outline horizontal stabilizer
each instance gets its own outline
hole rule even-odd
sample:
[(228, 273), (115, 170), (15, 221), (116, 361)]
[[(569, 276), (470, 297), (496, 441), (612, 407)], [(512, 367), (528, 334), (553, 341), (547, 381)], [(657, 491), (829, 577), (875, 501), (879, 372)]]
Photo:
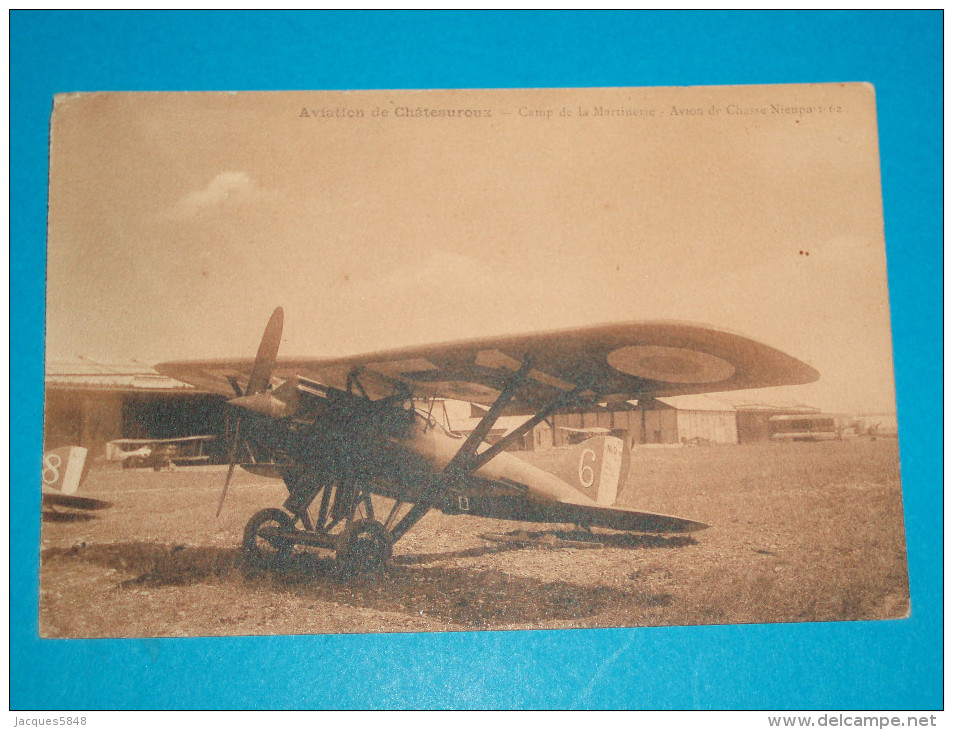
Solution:
[(57, 493), (44, 493), (42, 496), (42, 505), (47, 506), (62, 507), (86, 510), (99, 510), (111, 507), (113, 503), (97, 499)]
[[(686, 533), (705, 529), (710, 526), (700, 522), (662, 514), (643, 512), (621, 507), (607, 507), (559, 502), (544, 502), (533, 500), (525, 496), (513, 495), (469, 494), (467, 498), (465, 513), (472, 516), (482, 516), (522, 522), (561, 523), (606, 528), (628, 532), (651, 533)], [(460, 514), (459, 501), (454, 500), (452, 504), (440, 505), (442, 511), (452, 514)]]

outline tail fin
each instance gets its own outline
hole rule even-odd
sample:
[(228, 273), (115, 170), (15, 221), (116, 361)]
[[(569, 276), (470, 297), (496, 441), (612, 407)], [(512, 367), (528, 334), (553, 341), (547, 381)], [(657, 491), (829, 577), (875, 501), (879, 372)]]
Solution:
[(78, 490), (85, 473), (87, 449), (82, 447), (71, 447), (67, 446), (51, 450), (44, 454), (42, 465), (42, 475), (43, 487), (55, 490), (64, 494), (74, 494)]
[(630, 464), (630, 453), (621, 438), (608, 435), (601, 435), (589, 439), (566, 450), (558, 469), (558, 475), (578, 490), (603, 506), (609, 506), (615, 503), (620, 488), (626, 480)]

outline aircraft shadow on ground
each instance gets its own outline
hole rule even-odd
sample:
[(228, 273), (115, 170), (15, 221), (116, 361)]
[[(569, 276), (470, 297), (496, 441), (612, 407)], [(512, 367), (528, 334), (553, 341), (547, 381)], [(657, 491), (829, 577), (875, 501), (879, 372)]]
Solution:
[(45, 510), (41, 512), (41, 518), (43, 522), (69, 523), (74, 522), (83, 522), (100, 519), (96, 515), (80, 512), (62, 512)]
[(655, 548), (677, 548), (697, 544), (693, 537), (681, 535), (672, 537), (644, 534), (596, 534), (555, 530), (533, 532), (519, 531), (481, 535), (486, 542), (485, 546), (440, 553), (423, 553), (394, 556), (393, 561), (397, 565), (426, 564), (448, 559), (475, 557), (517, 550), (549, 549), (556, 550), (585, 548), (589, 549), (596, 548), (646, 549)]
[[(111, 568), (129, 576), (118, 588), (180, 586), (221, 583), (293, 593), (301, 597), (355, 607), (427, 617), (447, 624), (448, 628), (470, 627), (475, 628), (584, 618), (621, 605), (644, 608), (669, 605), (673, 599), (670, 594), (648, 592), (636, 581), (625, 587), (581, 585), (562, 580), (547, 581), (527, 576), (512, 575), (496, 569), (439, 565), (437, 561), (524, 549), (524, 545), (498, 544), (482, 548), (427, 555), (396, 556), (383, 570), (370, 574), (342, 575), (338, 564), (328, 552), (308, 551), (293, 554), (280, 569), (264, 571), (247, 566), (237, 548), (197, 547), (131, 542), (106, 545), (87, 545), (43, 550), (42, 564), (81, 561)], [(655, 546), (656, 537), (642, 546)], [(663, 545), (675, 548), (669, 537)]]

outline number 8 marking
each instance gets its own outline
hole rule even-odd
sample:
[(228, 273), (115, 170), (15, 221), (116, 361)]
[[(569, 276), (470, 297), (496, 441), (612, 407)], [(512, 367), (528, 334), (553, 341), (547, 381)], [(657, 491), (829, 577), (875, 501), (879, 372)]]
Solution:
[(62, 465), (62, 460), (59, 454), (52, 453), (44, 456), (42, 475), (43, 483), (48, 484), (55, 484), (60, 478), (60, 474), (59, 470)]

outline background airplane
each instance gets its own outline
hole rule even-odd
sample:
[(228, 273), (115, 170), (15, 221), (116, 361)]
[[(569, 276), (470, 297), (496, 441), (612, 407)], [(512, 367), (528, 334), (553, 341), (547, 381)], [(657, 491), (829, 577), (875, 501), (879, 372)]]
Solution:
[[(818, 379), (815, 369), (777, 350), (740, 335), (710, 327), (676, 322), (645, 322), (597, 326), (578, 330), (466, 341), (328, 360), (276, 359), (284, 320), (280, 306), (268, 322), (255, 359), (204, 360), (158, 364), (158, 372), (228, 398), (240, 414), (230, 435), (229, 468), (219, 504), (220, 512), (236, 463), (255, 473), (282, 478), (290, 493), (282, 508), (267, 508), (254, 515), (246, 525), (243, 546), (248, 560), (268, 565), (288, 555), (296, 545), (331, 548), (346, 569), (377, 567), (387, 560), (395, 543), (432, 508), (447, 513), (647, 532), (686, 532), (706, 527), (692, 520), (641, 512), (614, 504), (628, 471), (629, 453), (619, 438), (603, 435), (583, 442), (568, 453), (557, 474), (549, 474), (504, 450), (551, 414), (604, 402), (805, 383)], [(467, 438), (448, 431), (417, 403), (430, 397), (466, 400), (489, 408)], [(492, 446), (482, 441), (504, 413), (527, 415), (526, 421)], [(377, 519), (372, 495), (387, 497), (394, 503), (384, 520)]]
[(106, 461), (120, 461), (124, 468), (132, 468), (151, 467), (157, 471), (164, 467), (170, 469), (175, 466), (209, 463), (210, 456), (204, 452), (204, 444), (216, 439), (216, 435), (199, 435), (183, 437), (162, 439), (118, 439), (108, 442), (106, 448)]
[(611, 433), (611, 429), (600, 427), (584, 427), (580, 428), (565, 426), (560, 426), (559, 429), (567, 432), (568, 436), (568, 444), (574, 444), (579, 443), (587, 439), (600, 435), (606, 435)]

